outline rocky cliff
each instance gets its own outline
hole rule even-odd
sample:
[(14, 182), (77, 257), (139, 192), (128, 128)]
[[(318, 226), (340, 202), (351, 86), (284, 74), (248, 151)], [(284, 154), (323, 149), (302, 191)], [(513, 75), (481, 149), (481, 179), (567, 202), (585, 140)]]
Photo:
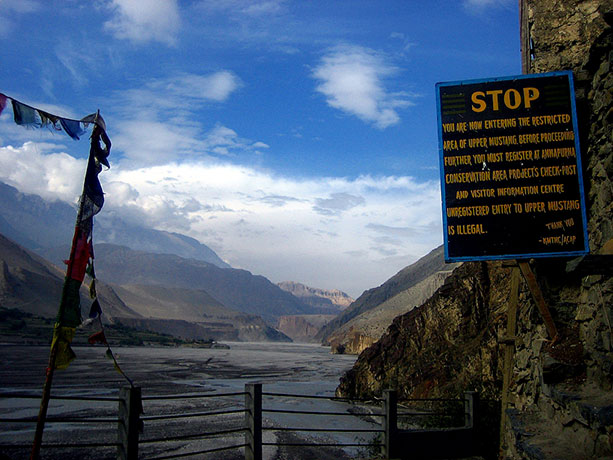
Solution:
[(392, 323), (394, 318), (411, 310), (425, 301), (444, 283), (447, 277), (451, 274), (451, 270), (437, 271), (420, 282), (409, 288), (400, 292), (396, 295), (367, 311), (350, 320), (331, 333), (327, 338), (333, 352), (340, 352), (348, 354), (358, 354), (378, 340)]
[(357, 354), (376, 341), (391, 323), (394, 317), (406, 312), (425, 301), (443, 282), (457, 264), (445, 264), (442, 245), (411, 265), (406, 267), (380, 286), (366, 291), (342, 313), (318, 332), (317, 337), (325, 344), (330, 345), (333, 352)]
[(500, 386), (500, 378), (498, 358), (500, 327), (504, 320), (505, 302), (504, 287), (508, 285), (507, 269), (502, 268), (500, 263), (468, 263), (456, 269), (439, 290), (420, 307), (396, 318), (381, 339), (361, 353), (355, 365), (342, 379), (337, 391), (338, 395), (357, 397), (372, 397), (380, 395), (384, 388), (396, 388), (401, 398), (456, 396), (467, 388), (476, 389), (490, 395), (498, 394)]

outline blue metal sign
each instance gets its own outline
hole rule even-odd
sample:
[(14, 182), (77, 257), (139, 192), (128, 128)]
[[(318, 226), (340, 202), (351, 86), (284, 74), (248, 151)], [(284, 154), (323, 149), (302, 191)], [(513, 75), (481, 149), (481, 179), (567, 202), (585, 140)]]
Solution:
[(565, 71), (488, 79), (440, 83), (436, 84), (445, 254), (445, 259), (450, 262), (461, 261), (583, 255), (589, 251), (577, 122), (572, 72)]

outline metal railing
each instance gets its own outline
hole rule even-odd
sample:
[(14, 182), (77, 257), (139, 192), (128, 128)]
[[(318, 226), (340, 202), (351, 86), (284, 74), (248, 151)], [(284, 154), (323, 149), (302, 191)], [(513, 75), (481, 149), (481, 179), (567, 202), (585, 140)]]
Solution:
[[(101, 404), (114, 403), (117, 409), (105, 409), (105, 414), (98, 416), (55, 415), (47, 417), (47, 424), (67, 424), (69, 428), (75, 424), (107, 425), (116, 423), (116, 439), (99, 442), (44, 442), (41, 450), (60, 449), (100, 449), (95, 458), (116, 458), (124, 460), (135, 460), (139, 457), (158, 460), (203, 456), (229, 450), (243, 450), (245, 460), (262, 460), (264, 446), (275, 446), (282, 449), (295, 448), (356, 448), (382, 452), (384, 458), (407, 458), (403, 446), (410, 445), (413, 453), (424, 441), (444, 445), (448, 442), (470, 444), (474, 437), (475, 415), (478, 399), (474, 393), (467, 393), (464, 399), (427, 399), (406, 401), (404, 406), (398, 406), (396, 391), (384, 390), (383, 399), (374, 406), (371, 401), (312, 395), (262, 392), (262, 384), (246, 384), (244, 392), (142, 396), (140, 387), (121, 388), (118, 397), (88, 396), (53, 396), (52, 400), (63, 400)], [(36, 417), (1, 417), (0, 423), (15, 426), (36, 422)], [(32, 444), (0, 444), (0, 452), (25, 452)], [(0, 399), (40, 399), (40, 395), (30, 395), (15, 393), (0, 393)], [(326, 405), (325, 410), (309, 410), (296, 406), (296, 400), (313, 401), (314, 409)], [(370, 436), (369, 440), (342, 441), (344, 434)], [(456, 424), (446, 425), (440, 422), (445, 417), (455, 419)], [(351, 403), (349, 407), (337, 408), (337, 403)], [(263, 433), (277, 433), (263, 441)], [(444, 410), (432, 408), (434, 403), (443, 405)], [(450, 410), (451, 403), (458, 404), (459, 410)], [(355, 418), (360, 418), (364, 428), (355, 423)], [(285, 416), (290, 420), (286, 423), (278, 421)], [(143, 414), (143, 402), (147, 403), (147, 411)]]
[[(46, 418), (47, 424), (62, 424), (70, 426), (81, 425), (118, 424), (118, 417), (103, 416), (53, 415)], [(121, 447), (119, 441), (108, 440), (104, 441), (56, 442), (44, 442), (41, 447), (47, 450), (52, 449), (58, 451), (64, 449), (72, 450), (77, 449), (90, 449), (94, 448), (106, 450), (111, 449), (117, 450)], [(117, 407), (120, 402), (120, 397), (88, 396), (65, 396), (57, 395), (52, 398), (57, 401), (74, 401), (86, 403), (113, 403), (115, 408), (109, 408), (106, 412), (117, 414)], [(0, 445), (0, 450), (24, 458), (32, 447), (32, 443), (15, 442)], [(37, 422), (37, 417), (33, 416), (25, 417), (0, 417), (0, 424), (11, 427), (27, 425), (35, 426)], [(41, 395), (6, 392), (0, 394), (0, 400), (6, 400), (10, 399), (17, 400), (30, 399), (40, 401)]]
[[(323, 426), (315, 427), (299, 426), (295, 427), (281, 426), (270, 426), (262, 427), (262, 431), (289, 432), (330, 433), (367, 433), (374, 434), (385, 433), (379, 422), (380, 428), (358, 428), (352, 427), (338, 428), (334, 428)], [(329, 418), (340, 417), (356, 417), (365, 416), (379, 418), (386, 416), (381, 412), (370, 412), (362, 414), (346, 411), (315, 411), (284, 409), (263, 408), (262, 413), (290, 414), (295, 415), (307, 415), (314, 419), (321, 420), (321, 417), (328, 417), (327, 422), (330, 422)], [(374, 441), (369, 443), (359, 442), (352, 443), (340, 442), (263, 442), (262, 445), (293, 447), (365, 447), (370, 448), (383, 447), (382, 443)], [(350, 400), (346, 398), (280, 393), (262, 393), (262, 396), (270, 398), (322, 400), (343, 402), (346, 403), (366, 402), (366, 400)]]
[[(217, 407), (224, 403), (231, 402), (229, 409), (200, 410), (202, 404), (194, 404), (191, 408), (175, 407), (173, 413), (146, 415), (141, 417), (142, 422), (146, 424), (148, 431), (155, 431), (155, 423), (163, 423), (166, 429), (159, 435), (138, 440), (141, 446), (156, 444), (158, 451), (162, 445), (167, 446), (166, 450), (174, 450), (170, 452), (154, 455), (146, 457), (155, 460), (160, 460), (199, 456), (225, 451), (245, 448), (244, 433), (246, 429), (244, 423), (245, 406), (240, 403), (233, 402), (233, 398), (245, 396), (246, 392), (233, 392), (229, 393), (206, 393), (143, 397), (142, 400), (152, 402), (159, 401), (166, 402), (175, 400), (190, 401), (216, 400), (213, 404)], [(241, 420), (231, 420), (235, 426), (219, 429), (210, 429), (210, 423), (207, 430), (194, 430), (191, 426), (195, 425), (195, 420), (207, 419), (213, 417), (217, 418), (242, 414)], [(185, 449), (180, 452), (174, 452), (177, 448), (171, 446), (189, 441), (191, 445), (198, 441), (205, 441), (210, 445), (205, 448)], [(190, 427), (178, 427), (182, 432), (178, 434), (172, 434), (166, 425), (170, 421), (179, 421), (184, 419), (190, 419)], [(225, 444), (212, 446), (213, 442), (226, 440)], [(237, 434), (243, 434), (239, 441), (235, 440)], [(230, 437), (230, 444), (226, 441)]]

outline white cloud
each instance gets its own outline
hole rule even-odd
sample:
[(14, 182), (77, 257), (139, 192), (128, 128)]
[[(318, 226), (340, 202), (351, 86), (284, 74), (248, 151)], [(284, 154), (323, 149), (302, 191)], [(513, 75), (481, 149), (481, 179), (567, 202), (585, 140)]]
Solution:
[(21, 192), (37, 194), (48, 200), (60, 200), (73, 203), (77, 200), (81, 192), (86, 161), (74, 158), (66, 153), (47, 153), (57, 148), (57, 145), (53, 144), (27, 142), (18, 148), (12, 146), (0, 147), (0, 180), (19, 189)]
[(185, 125), (176, 125), (145, 119), (133, 119), (122, 122), (114, 129), (113, 148), (118, 151), (123, 151), (125, 160), (133, 165), (148, 164), (159, 164), (188, 156), (198, 145), (198, 129)]
[[(61, 40), (54, 48), (55, 56), (68, 72), (76, 84), (84, 87), (88, 82), (88, 77), (97, 64), (96, 58), (91, 53), (83, 53), (81, 48), (79, 48), (67, 40)], [(53, 80), (47, 76), (46, 84), (51, 84)]]
[(113, 148), (133, 167), (144, 164), (153, 165), (177, 160), (194, 159), (209, 156), (220, 156), (235, 155), (241, 152), (255, 153), (268, 147), (265, 143), (239, 137), (235, 131), (218, 123), (204, 130), (197, 114), (204, 104), (225, 102), (242, 84), (240, 78), (231, 72), (225, 70), (203, 75), (184, 73), (164, 79), (157, 79), (146, 82), (141, 88), (118, 92), (113, 96), (117, 101), (115, 107), (119, 112), (118, 119), (114, 120)]
[(285, 0), (201, 0), (198, 5), (201, 9), (211, 12), (221, 12), (226, 14), (241, 15), (253, 17), (257, 17), (274, 15), (284, 11), (284, 6)]
[[(340, 288), (355, 296), (363, 290), (380, 284), (442, 241), (439, 185), (434, 182), (418, 183), (410, 177), (383, 177), (363, 176), (352, 179), (333, 177), (302, 179), (278, 176), (251, 168), (223, 163), (212, 164), (199, 161), (191, 161), (130, 169), (115, 166), (99, 175), (106, 195), (104, 212), (164, 230), (185, 233), (207, 244), (233, 265), (263, 275), (276, 282), (290, 279), (325, 288)], [(0, 147), (0, 179), (27, 193), (36, 193), (48, 198), (74, 202), (80, 193), (85, 163), (62, 153), (50, 153), (50, 145), (26, 143), (20, 148)]]
[(32, 13), (38, 11), (41, 7), (39, 3), (33, 0), (2, 0), (0, 3), (0, 38), (9, 38), (13, 32), (14, 28), (13, 22), (10, 16), (12, 13), (17, 14), (23, 14)]
[(114, 34), (116, 38), (129, 40), (138, 43), (143, 43), (151, 41), (156, 41), (172, 45), (176, 43), (176, 38), (180, 24), (178, 5), (176, 0), (111, 0), (110, 7), (115, 15), (105, 23), (105, 27)]
[(213, 102), (224, 102), (237, 90), (243, 85), (241, 79), (230, 71), (224, 70), (204, 75), (189, 73), (179, 73), (166, 78), (156, 79), (151, 79), (143, 83), (139, 88), (115, 92), (116, 108), (122, 112), (122, 116), (127, 117), (136, 115), (139, 119), (157, 117), (168, 119), (168, 114), (190, 114), (195, 110), (201, 109), (202, 105)]
[(513, 0), (463, 0), (464, 7), (471, 11), (479, 13), (484, 12), (487, 8), (494, 7), (507, 7), (511, 6), (516, 2)]
[(385, 62), (384, 58), (372, 50), (355, 46), (340, 46), (335, 48), (322, 58), (321, 62), (314, 71), (313, 75), (320, 83), (316, 90), (325, 95), (330, 106), (356, 116), (365, 121), (369, 122), (382, 129), (398, 123), (400, 119), (397, 109), (411, 105), (407, 94), (390, 92), (384, 87), (384, 79), (396, 73), (397, 69)]
[(324, 215), (339, 215), (343, 212), (364, 204), (365, 204), (365, 200), (362, 196), (358, 196), (347, 193), (332, 193), (329, 198), (317, 198), (315, 201), (315, 206), (312, 208), (317, 212)]
[(123, 155), (120, 164), (124, 167), (136, 168), (145, 165), (158, 165), (176, 161), (194, 161), (206, 159), (210, 160), (219, 157), (236, 156), (247, 153), (258, 153), (261, 149), (268, 148), (266, 144), (242, 138), (233, 130), (220, 124), (216, 124), (207, 132), (202, 131), (200, 127), (181, 120), (174, 120), (159, 121), (143, 119), (130, 119), (122, 122), (114, 128), (113, 147), (117, 152), (121, 151)]
[(168, 92), (175, 96), (182, 98), (219, 101), (218, 102), (224, 101), (242, 84), (239, 78), (231, 72), (227, 71), (221, 71), (208, 75), (182, 74), (176, 77), (170, 78), (167, 82), (162, 84)]

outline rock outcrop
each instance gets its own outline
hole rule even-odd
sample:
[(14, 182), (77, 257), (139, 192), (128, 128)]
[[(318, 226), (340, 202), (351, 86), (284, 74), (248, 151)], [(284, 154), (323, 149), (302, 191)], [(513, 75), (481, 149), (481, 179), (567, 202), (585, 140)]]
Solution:
[(439, 290), (420, 307), (396, 318), (381, 339), (361, 353), (355, 365), (342, 379), (337, 391), (338, 396), (367, 397), (379, 396), (384, 388), (396, 388), (401, 398), (456, 396), (469, 387), (489, 395), (497, 394), (500, 387), (500, 378), (498, 358), (500, 327), (504, 318), (505, 305), (504, 286), (508, 286), (507, 269), (502, 268), (500, 263), (484, 263), (467, 263), (456, 269)]
[(451, 274), (451, 270), (437, 271), (420, 282), (396, 295), (373, 308), (355, 317), (332, 332), (327, 339), (334, 353), (358, 354), (378, 340), (383, 334), (396, 317), (409, 311), (426, 301), (445, 281), (447, 277)]
[(317, 336), (323, 344), (330, 345), (333, 353), (341, 353), (358, 354), (367, 347), (379, 339), (395, 317), (408, 311), (421, 304), (433, 294), (451, 272), (458, 264), (445, 264), (443, 246), (440, 246), (411, 265), (406, 267), (380, 286), (366, 291), (335, 319), (321, 329)]

